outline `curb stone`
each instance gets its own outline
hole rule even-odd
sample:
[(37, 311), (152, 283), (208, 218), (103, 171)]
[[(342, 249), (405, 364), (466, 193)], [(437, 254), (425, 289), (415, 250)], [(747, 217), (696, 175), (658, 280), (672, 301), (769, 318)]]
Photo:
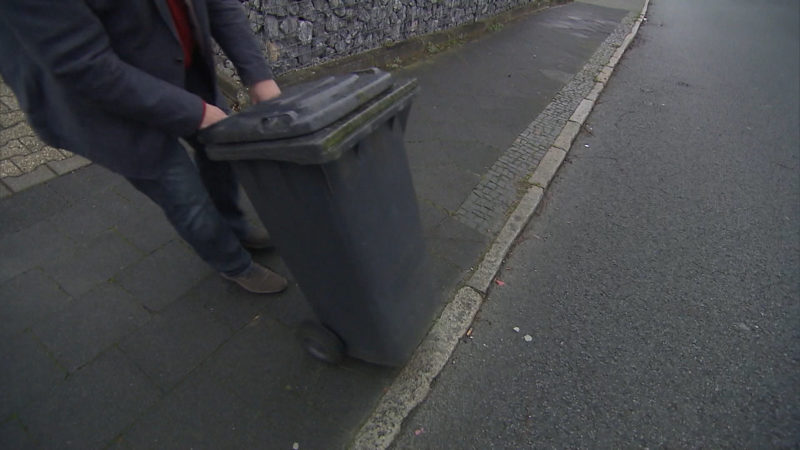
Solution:
[(556, 147), (551, 147), (542, 160), (534, 173), (529, 179), (529, 183), (532, 185), (543, 189), (550, 184), (556, 173), (565, 159), (567, 154), (565, 150), (560, 149)]
[(483, 294), (487, 294), (492, 281), (500, 269), (509, 250), (516, 238), (523, 229), (541, 201), (545, 190), (541, 187), (532, 186), (519, 202), (517, 206), (504, 226), (475, 272), (468, 282), (468, 286)]
[[(452, 354), (458, 341), (468, 329), (487, 294), (489, 288), (511, 246), (530, 219), (538, 206), (543, 195), (569, 151), (572, 141), (580, 130), (581, 124), (571, 119), (564, 127), (556, 140), (567, 147), (562, 149), (554, 144), (545, 155), (529, 179), (532, 185), (520, 201), (494, 241), (466, 286), (462, 287), (448, 304), (412, 357), (381, 399), (371, 415), (357, 433), (351, 447), (355, 449), (386, 449), (392, 444), (408, 414), (428, 396), (432, 380), (437, 376)], [(597, 76), (595, 86), (578, 107), (572, 117), (585, 121), (621, 57), (632, 41), (645, 17), (650, 0), (646, 0), (643, 9), (621, 46)], [(592, 104), (586, 112), (587, 104)]]
[(595, 102), (599, 99), (599, 95), (602, 91), (604, 87), (604, 84), (600, 83), (595, 83), (594, 87), (587, 96), (586, 99)]
[(482, 295), (469, 287), (462, 287), (451, 302), (446, 307), (410, 360), (397, 377), (366, 424), (360, 430), (351, 447), (360, 450), (385, 449), (390, 445), (400, 430), (400, 425), (409, 412), (426, 398), (430, 388), (430, 384), (446, 364), (455, 348), (457, 342), (467, 331), (483, 301)]
[(568, 121), (557, 138), (554, 140), (553, 146), (561, 149), (565, 151), (569, 150), (574, 140), (580, 132), (581, 126), (579, 123), (572, 121)]
[(88, 166), (92, 164), (91, 161), (79, 155), (74, 155), (67, 158), (59, 160), (49, 160), (37, 166), (31, 171), (25, 172), (14, 166), (12, 161), (8, 160), (4, 160), (4, 164), (8, 164), (16, 173), (9, 174), (0, 178), (0, 198), (8, 197), (37, 185), (44, 183), (58, 177)]
[(58, 175), (63, 175), (81, 168), (90, 165), (91, 161), (79, 155), (73, 155), (72, 157), (62, 160), (45, 163)]
[(613, 71), (613, 68), (606, 66), (600, 72), (596, 77), (596, 81), (605, 85), (608, 82)]
[(12, 192), (19, 192), (28, 188), (45, 182), (54, 178), (58, 175), (50, 169), (45, 163), (32, 171), (15, 177), (7, 177), (3, 178), (3, 182), (10, 188)]
[(586, 120), (591, 112), (594, 106), (595, 101), (587, 99), (583, 99), (569, 120), (577, 123), (582, 125)]

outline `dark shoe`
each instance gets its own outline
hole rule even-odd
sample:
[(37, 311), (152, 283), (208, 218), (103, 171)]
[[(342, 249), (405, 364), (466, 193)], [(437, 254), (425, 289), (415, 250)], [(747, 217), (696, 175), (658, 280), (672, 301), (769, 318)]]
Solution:
[(229, 276), (221, 273), (223, 278), (233, 281), (249, 292), (267, 294), (280, 292), (287, 288), (288, 282), (285, 278), (266, 268), (254, 262), (241, 274), (236, 276)]
[(247, 230), (244, 236), (239, 239), (243, 247), (253, 250), (261, 250), (270, 249), (274, 247), (271, 239), (268, 233), (264, 228), (251, 226)]

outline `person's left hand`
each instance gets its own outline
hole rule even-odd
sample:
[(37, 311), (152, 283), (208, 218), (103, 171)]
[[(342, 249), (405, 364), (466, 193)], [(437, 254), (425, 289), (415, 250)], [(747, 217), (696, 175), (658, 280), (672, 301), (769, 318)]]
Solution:
[(277, 97), (281, 94), (281, 91), (277, 84), (274, 80), (265, 80), (256, 83), (249, 88), (252, 104), (264, 101), (270, 100)]

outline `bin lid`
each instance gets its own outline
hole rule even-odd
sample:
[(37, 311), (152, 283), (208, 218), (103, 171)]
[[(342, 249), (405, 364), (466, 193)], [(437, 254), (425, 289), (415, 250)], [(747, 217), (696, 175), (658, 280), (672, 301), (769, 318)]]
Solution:
[(258, 103), (239, 113), (233, 115), (201, 131), (199, 137), (202, 142), (218, 144), (252, 142), (288, 138), (310, 134), (325, 127), (338, 120), (391, 87), (393, 82), (391, 74), (376, 68), (372, 68), (348, 74), (331, 76), (317, 80), (284, 88), (281, 96), (273, 100)]
[[(206, 148), (207, 155), (213, 160), (242, 161), (249, 163), (253, 161), (279, 161), (303, 165), (312, 164), (324, 164), (338, 159), (350, 149), (354, 148), (368, 136), (380, 129), (393, 133), (398, 130), (404, 130), (407, 123), (407, 113), (418, 90), (418, 85), (415, 79), (396, 81), (385, 91), (335, 122), (309, 134), (281, 139), (267, 140), (252, 142), (225, 142), (217, 143), (209, 142)], [(386, 130), (384, 126), (388, 123), (392, 123), (392, 130)]]

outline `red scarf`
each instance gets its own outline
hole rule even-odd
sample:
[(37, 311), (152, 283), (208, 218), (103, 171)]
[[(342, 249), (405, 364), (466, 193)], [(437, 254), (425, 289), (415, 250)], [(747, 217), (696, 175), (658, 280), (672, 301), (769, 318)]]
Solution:
[(188, 8), (184, 0), (167, 0), (180, 41), (184, 55), (184, 66), (188, 68), (191, 64), (192, 56), (195, 46), (195, 42), (192, 31)]

